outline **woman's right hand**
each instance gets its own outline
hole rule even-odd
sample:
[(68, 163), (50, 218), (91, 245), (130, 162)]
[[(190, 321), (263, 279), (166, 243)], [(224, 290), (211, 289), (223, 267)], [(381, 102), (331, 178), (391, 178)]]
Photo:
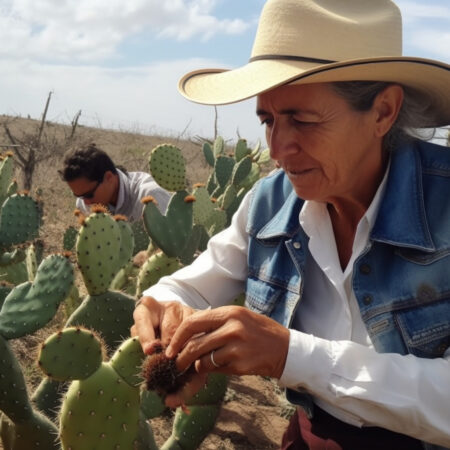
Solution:
[(135, 322), (131, 329), (131, 336), (136, 336), (138, 337), (144, 353), (149, 354), (153, 353), (153, 348), (156, 339), (159, 339), (163, 345), (168, 345), (178, 327), (185, 318), (193, 314), (195, 310), (178, 302), (174, 301), (159, 302), (151, 297), (143, 297), (134, 312), (133, 317)]

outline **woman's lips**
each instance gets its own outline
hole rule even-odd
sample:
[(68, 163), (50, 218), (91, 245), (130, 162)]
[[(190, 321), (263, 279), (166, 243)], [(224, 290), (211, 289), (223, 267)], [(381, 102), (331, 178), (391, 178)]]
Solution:
[(293, 176), (295, 177), (303, 175), (314, 170), (313, 168), (310, 168), (306, 169), (285, 169), (285, 171), (288, 175), (289, 176)]

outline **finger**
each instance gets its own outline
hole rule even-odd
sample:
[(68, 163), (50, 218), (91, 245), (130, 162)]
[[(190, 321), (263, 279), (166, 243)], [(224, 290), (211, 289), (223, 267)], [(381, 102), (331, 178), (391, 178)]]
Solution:
[(219, 349), (215, 349), (210, 352), (206, 355), (202, 357), (195, 361), (195, 368), (196, 372), (200, 374), (212, 372), (226, 373), (228, 363), (225, 360), (225, 353)]
[(160, 304), (150, 297), (144, 297), (141, 302), (134, 311), (133, 316), (135, 324), (132, 328), (133, 333), (138, 336), (143, 350), (147, 354), (151, 345), (152, 341), (154, 341), (156, 337), (155, 329), (158, 329), (159, 325)]
[(216, 308), (218, 309), (203, 311), (198, 311), (186, 318), (179, 326), (174, 334), (166, 351), (166, 354), (169, 358), (177, 355), (190, 339), (192, 339), (195, 335), (208, 333), (220, 327), (226, 320), (221, 310), (223, 308)]
[(166, 305), (164, 315), (161, 320), (160, 329), (161, 336), (161, 340), (166, 346), (170, 342), (172, 338), (180, 324), (183, 320), (184, 313), (184, 309), (182, 305), (178, 303), (171, 303)]

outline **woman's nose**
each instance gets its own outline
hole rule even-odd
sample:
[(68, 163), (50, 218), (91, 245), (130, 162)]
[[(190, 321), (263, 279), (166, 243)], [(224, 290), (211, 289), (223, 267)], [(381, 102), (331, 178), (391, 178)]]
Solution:
[(287, 156), (296, 152), (298, 147), (295, 138), (286, 126), (274, 122), (271, 128), (267, 130), (267, 142), (270, 149), (270, 155), (273, 160), (281, 160)]

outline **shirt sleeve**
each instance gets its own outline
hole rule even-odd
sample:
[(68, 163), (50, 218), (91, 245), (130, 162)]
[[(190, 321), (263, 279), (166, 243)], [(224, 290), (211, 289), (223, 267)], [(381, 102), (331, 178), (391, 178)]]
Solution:
[(405, 433), (420, 440), (450, 448), (450, 351), (446, 352), (447, 358), (426, 359), (414, 356), (389, 353), (381, 354), (372, 349), (350, 341), (331, 341), (319, 338), (294, 330), (290, 330), (290, 343), (285, 368), (279, 383), (286, 387), (306, 390), (318, 399), (355, 418), (354, 425), (365, 426), (377, 426), (401, 433)]
[(216, 307), (230, 304), (235, 297), (244, 292), (247, 273), (247, 260), (248, 238), (246, 228), (250, 194), (244, 198), (229, 227), (214, 236), (209, 240), (207, 249), (190, 265), (183, 268), (170, 276), (161, 278), (157, 284), (144, 291), (143, 296), (151, 296), (160, 301), (176, 300), (197, 309), (205, 309), (209, 307)]

